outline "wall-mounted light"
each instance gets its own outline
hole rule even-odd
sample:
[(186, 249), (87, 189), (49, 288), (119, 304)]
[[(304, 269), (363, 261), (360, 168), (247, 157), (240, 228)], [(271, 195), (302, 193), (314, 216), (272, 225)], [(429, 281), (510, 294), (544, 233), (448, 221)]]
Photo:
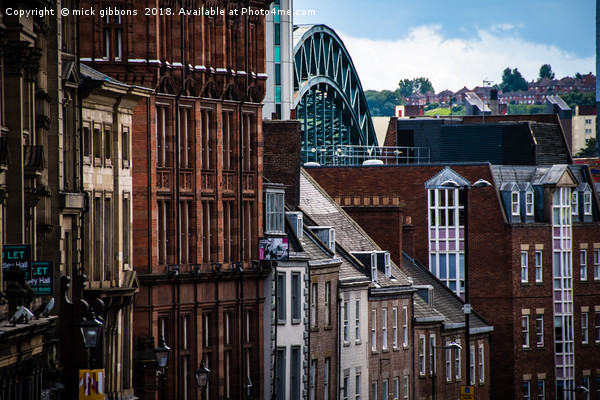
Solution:
[(213, 273), (214, 274), (221, 275), (222, 273), (222, 263), (211, 263), (211, 269)]
[(169, 264), (167, 267), (167, 271), (169, 275), (174, 276), (179, 276), (180, 270), (180, 266), (177, 264)]
[(192, 275), (199, 276), (201, 273), (201, 264), (190, 264), (190, 272)]

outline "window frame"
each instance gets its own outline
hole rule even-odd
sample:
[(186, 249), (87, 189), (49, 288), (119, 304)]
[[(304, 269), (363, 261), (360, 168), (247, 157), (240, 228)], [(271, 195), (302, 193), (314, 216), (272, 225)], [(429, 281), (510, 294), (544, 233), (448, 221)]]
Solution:
[(526, 215), (527, 216), (534, 216), (535, 212), (534, 203), (535, 196), (533, 191), (526, 191), (525, 194)]
[(536, 317), (536, 346), (539, 347), (543, 347), (544, 345), (544, 315), (542, 314), (537, 314)]
[(371, 351), (376, 353), (377, 349), (377, 309), (372, 309), (371, 312)]
[(511, 191), (511, 215), (514, 216), (520, 216), (520, 203), (519, 192), (515, 190)]
[(525, 284), (529, 283), (528, 276), (528, 251), (521, 251), (520, 256), (520, 261), (521, 267), (520, 265), (521, 277), (521, 284)]
[(523, 349), (529, 349), (530, 347), (530, 340), (529, 333), (530, 335), (529, 315), (523, 315), (521, 316), (522, 328), (522, 337), (523, 341), (522, 346)]
[(285, 234), (285, 191), (282, 189), (277, 189), (268, 187), (270, 188), (265, 188), (265, 202), (264, 233), (268, 235), (271, 234), (278, 235)]
[(583, 281), (587, 281), (587, 249), (580, 249), (580, 280)]
[(536, 278), (536, 283), (542, 283), (543, 281), (543, 251), (541, 250), (536, 250), (535, 253), (535, 258)]
[(587, 311), (581, 313), (581, 324), (582, 340), (582, 344), (589, 344), (589, 315)]

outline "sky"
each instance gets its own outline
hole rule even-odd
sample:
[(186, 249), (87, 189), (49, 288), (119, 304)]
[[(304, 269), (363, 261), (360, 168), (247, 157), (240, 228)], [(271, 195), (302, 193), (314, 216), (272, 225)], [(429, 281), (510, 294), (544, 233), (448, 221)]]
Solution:
[(595, 20), (596, 12), (594, 0), (392, 0), (293, 0), (294, 11), (313, 15), (294, 15), (294, 24), (324, 24), (335, 30), (343, 41), (355, 65), (364, 90), (396, 90), (399, 80), (426, 77), (431, 81), (436, 92), (448, 89), (456, 91), (465, 86), (471, 88), (483, 85), (484, 80), (500, 84), (503, 70), (509, 67), (518, 69), (527, 81), (537, 80), (541, 65), (550, 64), (557, 78), (595, 72)]

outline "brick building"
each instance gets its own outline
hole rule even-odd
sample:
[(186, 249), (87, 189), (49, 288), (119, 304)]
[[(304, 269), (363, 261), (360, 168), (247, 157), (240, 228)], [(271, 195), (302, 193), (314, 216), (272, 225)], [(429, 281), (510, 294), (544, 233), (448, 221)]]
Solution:
[(469, 189), (469, 267), (470, 303), (495, 328), (491, 345), (491, 398), (521, 397), (524, 389), (530, 396), (573, 398), (575, 387), (584, 386), (593, 394), (598, 388), (598, 369), (593, 359), (599, 359), (598, 333), (590, 327), (598, 325), (600, 297), (600, 255), (598, 205), (587, 167), (568, 165), (514, 167), (483, 164), (460, 164), (449, 168), (441, 165), (361, 167), (322, 167), (306, 169), (352, 215), (358, 213), (364, 197), (381, 200), (397, 195), (404, 204), (405, 224), (400, 228), (393, 224), (382, 230), (380, 224), (362, 222), (363, 228), (378, 242), (402, 240), (404, 249), (412, 256), (421, 261), (457, 294), (463, 295), (464, 241), (464, 204), (458, 201), (456, 190), (440, 187), (442, 180), (453, 179), (462, 185), (483, 179), (493, 183), (491, 188)]
[(146, 356), (163, 336), (171, 351), (165, 383), (167, 392), (178, 398), (193, 399), (200, 397), (194, 378), (194, 371), (203, 359), (211, 372), (206, 398), (240, 398), (244, 396), (263, 397), (264, 388), (263, 322), (264, 280), (269, 271), (252, 263), (258, 256), (258, 239), (262, 234), (262, 212), (261, 103), (265, 90), (264, 16), (259, 13), (269, 5), (267, 1), (251, 1), (242, 5), (255, 12), (229, 12), (243, 4), (219, 1), (202, 2), (202, 6), (213, 15), (180, 15), (181, 3), (173, 3), (144, 16), (144, 2), (113, 2), (103, 10), (114, 11), (101, 18), (96, 2), (83, 1), (80, 7), (96, 7), (96, 16), (81, 17), (81, 61), (114, 79), (153, 90), (150, 97), (139, 102), (133, 111), (132, 142), (133, 266), (139, 276), (139, 294), (133, 309), (134, 370), (133, 383), (136, 395), (144, 399), (156, 399), (159, 389), (154, 367)]

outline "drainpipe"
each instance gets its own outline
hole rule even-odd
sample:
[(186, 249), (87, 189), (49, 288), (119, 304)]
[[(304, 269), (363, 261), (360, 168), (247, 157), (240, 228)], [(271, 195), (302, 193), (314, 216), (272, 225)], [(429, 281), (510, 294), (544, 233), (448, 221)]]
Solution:
[(412, 341), (409, 337), (409, 343), (411, 343), (412, 353), (412, 387), (411, 394), (413, 399), (416, 399), (416, 392), (415, 394), (416, 386), (415, 378), (416, 373), (415, 356), (415, 322), (416, 320), (414, 314), (414, 293), (412, 293), (410, 297), (410, 303), (411, 317), (412, 325), (411, 329), (412, 335)]
[(341, 383), (342, 379), (341, 378), (341, 370), (342, 372), (341, 363), (341, 341), (340, 337), (341, 317), (341, 308), (342, 302), (339, 282), (338, 280), (337, 288), (336, 293), (337, 291), (337, 306), (336, 310), (337, 314), (337, 332), (336, 336), (337, 346), (337, 361), (338, 366), (337, 381), (338, 381), (337, 386), (338, 388), (336, 396), (337, 400), (340, 400), (340, 391), (342, 390)]
[(277, 322), (278, 314), (278, 307), (277, 296), (279, 292), (277, 276), (277, 269), (278, 263), (274, 262), (273, 265), (273, 278), (275, 282), (275, 292), (273, 297), (275, 306), (274, 309), (275, 316), (274, 321), (275, 332), (274, 333), (274, 346), (272, 351), (273, 359), (273, 376), (271, 380), (271, 399), (274, 400), (277, 398), (277, 388), (276, 384), (277, 372), (277, 355), (278, 333), (278, 326)]

